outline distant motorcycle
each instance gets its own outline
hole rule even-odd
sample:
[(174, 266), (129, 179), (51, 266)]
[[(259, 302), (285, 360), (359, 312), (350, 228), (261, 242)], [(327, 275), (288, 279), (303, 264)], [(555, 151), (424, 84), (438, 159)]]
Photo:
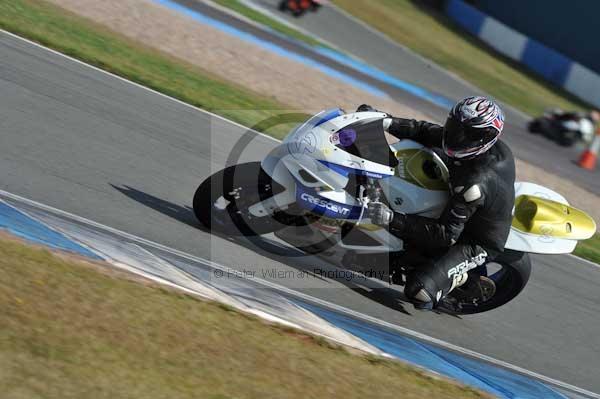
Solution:
[(279, 10), (284, 12), (289, 10), (293, 16), (298, 17), (302, 16), (306, 11), (310, 11), (315, 12), (322, 6), (323, 2), (322, 0), (281, 0), (279, 4)]
[[(365, 211), (370, 201), (386, 202), (394, 211), (436, 218), (441, 214), (449, 197), (449, 169), (437, 152), (410, 140), (389, 144), (386, 138), (383, 121), (389, 115), (379, 112), (359, 112), (346, 114), (341, 109), (329, 109), (315, 115), (291, 131), (285, 139), (260, 162), (249, 162), (230, 166), (205, 179), (196, 191), (193, 201), (193, 210), (199, 221), (207, 228), (230, 237), (260, 235), (296, 227), (311, 230), (310, 236), (317, 239), (299, 248), (304, 252), (324, 254), (328, 251), (337, 251), (345, 256), (341, 264), (350, 265), (358, 258), (367, 259), (371, 265), (393, 265), (405, 277), (417, 266), (402, 257), (410, 255), (401, 239), (391, 234), (388, 230), (372, 224)], [(585, 213), (570, 206), (563, 196), (545, 187), (525, 182), (516, 182), (515, 188), (516, 197), (511, 230), (502, 255), (493, 261), (485, 262), (467, 273), (456, 272), (457, 284), (463, 284), (449, 294), (442, 306), (447, 311), (457, 314), (480, 313), (502, 306), (518, 295), (529, 279), (531, 265), (528, 253), (557, 254), (572, 252), (579, 241), (591, 237), (596, 229), (594, 221)], [(478, 281), (487, 276), (486, 285), (476, 290), (462, 289), (466, 280)]]
[(562, 145), (568, 147), (573, 145), (578, 141), (590, 142), (593, 138), (594, 134), (594, 125), (598, 118), (594, 112), (587, 114), (575, 112), (565, 112), (557, 110), (547, 112), (542, 116), (531, 120), (528, 125), (528, 130), (532, 133), (540, 133)]

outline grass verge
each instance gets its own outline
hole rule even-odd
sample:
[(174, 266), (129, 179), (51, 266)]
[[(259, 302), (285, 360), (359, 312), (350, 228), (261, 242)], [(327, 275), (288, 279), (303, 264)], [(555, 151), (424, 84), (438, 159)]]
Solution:
[[(6, 0), (0, 3), (0, 28), (7, 30), (40, 43), (81, 60), (191, 104), (217, 113), (247, 126), (255, 126), (258, 130), (279, 138), (287, 133), (290, 123), (282, 124), (270, 130), (263, 129), (261, 124), (257, 123), (277, 114), (277, 110), (290, 108), (244, 88), (212, 76), (196, 67), (134, 42), (85, 19), (42, 1), (24, 0)], [(579, 256), (600, 264), (600, 238), (595, 237), (578, 245), (575, 253)], [(409, 7), (408, 17), (422, 18), (437, 26), (438, 36), (440, 30), (446, 29), (431, 17), (424, 14), (405, 0), (398, 0), (399, 5)], [(347, 0), (335, 0), (341, 4)], [(234, 0), (218, 0), (222, 2), (228, 2)], [(399, 12), (394, 5), (395, 15)], [(379, 8), (365, 7), (369, 10)], [(371, 16), (372, 10), (366, 13)], [(382, 2), (388, 0), (372, 0)], [(365, 0), (355, 0), (359, 3)], [(418, 13), (414, 17), (411, 13)]]
[(393, 39), (489, 93), (496, 98), (532, 115), (540, 114), (545, 108), (560, 107), (564, 109), (584, 109), (586, 105), (568, 93), (548, 83), (525, 70), (520, 64), (500, 55), (477, 39), (470, 36), (454, 25), (447, 17), (412, 0), (333, 0), (334, 3)]
[(591, 261), (596, 263), (600, 265), (600, 234), (597, 234), (591, 238), (585, 241), (580, 242), (575, 249), (574, 254), (580, 257)]
[[(292, 108), (231, 82), (225, 81), (197, 67), (133, 41), (92, 22), (46, 2), (30, 0), (5, 0), (0, 3), (0, 28), (17, 34), (103, 69), (201, 108), (215, 112), (247, 126), (252, 126), (268, 117), (275, 115), (279, 110)], [(280, 138), (287, 132), (287, 128), (279, 127), (269, 133)]]
[(177, 398), (310, 398), (333, 397), (362, 398), (367, 397), (396, 398), (401, 391), (403, 398), (477, 398), (485, 396), (475, 390), (427, 375), (416, 369), (397, 362), (353, 354), (317, 338), (292, 329), (267, 324), (256, 318), (210, 302), (205, 302), (177, 292), (123, 278), (122, 273), (25, 245), (4, 236), (0, 241), (0, 307), (0, 382), (4, 397), (33, 397), (56, 398), (80, 397)]

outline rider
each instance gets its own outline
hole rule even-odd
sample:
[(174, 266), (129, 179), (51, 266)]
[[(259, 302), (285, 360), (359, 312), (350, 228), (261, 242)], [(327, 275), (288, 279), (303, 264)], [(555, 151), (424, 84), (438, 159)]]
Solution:
[[(382, 202), (369, 202), (367, 214), (372, 223), (389, 228), (391, 233), (410, 243), (415, 243), (429, 254), (427, 264), (419, 267), (407, 277), (404, 292), (417, 308), (432, 309), (452, 290), (467, 281), (467, 272), (500, 255), (503, 251), (510, 229), (514, 199), (515, 163), (510, 148), (503, 142), (498, 140), (504, 127), (504, 114), (495, 102), (483, 97), (476, 96), (466, 98), (455, 105), (451, 110), (444, 126), (416, 120), (391, 117), (384, 119), (384, 127), (388, 133), (400, 139), (411, 139), (433, 149), (442, 148), (449, 169), (451, 197), (439, 220), (394, 212)], [(357, 111), (374, 110), (367, 105), (361, 105)]]

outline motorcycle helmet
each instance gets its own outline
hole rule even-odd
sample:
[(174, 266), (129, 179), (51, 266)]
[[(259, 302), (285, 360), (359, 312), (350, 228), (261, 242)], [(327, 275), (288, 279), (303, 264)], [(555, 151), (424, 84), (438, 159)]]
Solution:
[(492, 100), (479, 96), (472, 96), (464, 99), (456, 104), (450, 112), (443, 130), (443, 150), (450, 158), (459, 159), (468, 159), (476, 157), (486, 152), (494, 145), (501, 135), (504, 125), (504, 115), (499, 106)]

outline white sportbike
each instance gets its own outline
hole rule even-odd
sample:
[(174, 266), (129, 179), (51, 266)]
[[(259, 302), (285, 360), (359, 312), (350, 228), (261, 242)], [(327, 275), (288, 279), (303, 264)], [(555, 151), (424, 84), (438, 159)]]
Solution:
[[(365, 213), (368, 201), (383, 201), (396, 212), (438, 218), (449, 199), (448, 168), (435, 152), (411, 140), (401, 140), (391, 144), (384, 130), (384, 119), (389, 115), (379, 112), (361, 112), (345, 114), (341, 109), (331, 109), (318, 113), (291, 131), (283, 141), (260, 162), (252, 162), (231, 166), (207, 178), (196, 191), (193, 202), (195, 215), (202, 224), (213, 231), (228, 235), (261, 235), (296, 226), (311, 230), (318, 239), (313, 244), (299, 247), (306, 252), (341, 252), (354, 255), (370, 254), (372, 259), (386, 259), (394, 269), (405, 275), (417, 266), (409, 264), (391, 264), (403, 260), (404, 242), (386, 229), (371, 224)], [(442, 305), (450, 312), (462, 314), (483, 312), (505, 304), (520, 293), (529, 279), (531, 265), (528, 253), (549, 254), (563, 254), (573, 252), (578, 240), (590, 238), (596, 231), (594, 220), (582, 211), (570, 206), (563, 196), (547, 188), (533, 183), (517, 182), (515, 186), (516, 196), (511, 230), (503, 254), (492, 262), (485, 263), (467, 273), (460, 282), (486, 275), (488, 283), (475, 292), (456, 289), (452, 291)]]

